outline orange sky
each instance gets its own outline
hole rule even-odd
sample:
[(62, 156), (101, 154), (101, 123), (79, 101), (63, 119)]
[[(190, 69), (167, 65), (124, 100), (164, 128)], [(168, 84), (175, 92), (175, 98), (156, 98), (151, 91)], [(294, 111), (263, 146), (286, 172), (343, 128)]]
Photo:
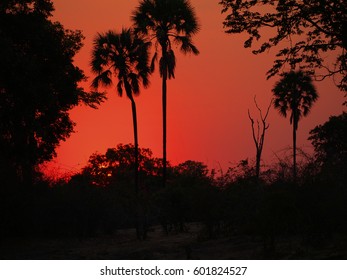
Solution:
[[(265, 110), (272, 96), (271, 90), (276, 79), (266, 80), (265, 73), (272, 65), (275, 51), (256, 56), (243, 47), (244, 35), (228, 35), (223, 32), (222, 23), (224, 16), (220, 14), (221, 7), (218, 0), (191, 0), (201, 24), (201, 30), (193, 40), (200, 51), (200, 56), (190, 55), (184, 56), (176, 52), (177, 58), (176, 79), (168, 81), (168, 160), (174, 164), (190, 159), (204, 162), (211, 168), (228, 167), (229, 162), (234, 163), (246, 158), (254, 158), (255, 152), (247, 111), (249, 107), (254, 117), (256, 113), (252, 96), (257, 95), (258, 104)], [(125, 96), (119, 98), (114, 89), (108, 89), (108, 99), (97, 111), (81, 105), (71, 111), (71, 117), (76, 124), (75, 133), (57, 149), (58, 156), (54, 161), (54, 170), (64, 173), (77, 171), (85, 165), (90, 155), (97, 151), (103, 153), (110, 147), (114, 147), (119, 143), (133, 143), (133, 133), (130, 101)], [(120, 31), (122, 27), (130, 26), (130, 14), (138, 4), (138, 0), (55, 0), (54, 20), (60, 21), (65, 28), (81, 30), (86, 38), (84, 47), (76, 57), (75, 62), (90, 78), (84, 86), (88, 89), (92, 76), (89, 69), (92, 41), (97, 32), (104, 32), (111, 29)], [(151, 79), (151, 85), (147, 90), (142, 90), (140, 96), (136, 98), (138, 115), (139, 143), (141, 147), (151, 148), (155, 156), (161, 157), (162, 147), (161, 85), (159, 75), (155, 73)], [(314, 106), (310, 115), (299, 123), (298, 146), (309, 148), (308, 133), (315, 125), (325, 122), (330, 115), (340, 114), (343, 110), (343, 94), (337, 90), (332, 80), (316, 83), (320, 98)], [(263, 153), (265, 161), (269, 163), (277, 152), (291, 145), (291, 128), (288, 120), (278, 116), (277, 112), (271, 108), (268, 120), (270, 127), (266, 135), (265, 144)]]

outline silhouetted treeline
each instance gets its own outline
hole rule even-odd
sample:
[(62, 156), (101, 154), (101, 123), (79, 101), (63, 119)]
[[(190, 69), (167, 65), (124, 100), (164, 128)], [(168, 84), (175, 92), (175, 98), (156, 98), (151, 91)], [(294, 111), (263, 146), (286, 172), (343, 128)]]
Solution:
[[(176, 166), (169, 166), (168, 183), (167, 188), (162, 188), (160, 176), (161, 160), (154, 158), (149, 149), (139, 149), (139, 174), (141, 217), (144, 226), (148, 230), (151, 226), (161, 224), (164, 234), (174, 234), (189, 230), (190, 223), (198, 222), (204, 225), (199, 237), (200, 240), (222, 237), (248, 236), (262, 242), (265, 250), (270, 256), (279, 250), (277, 247), (281, 240), (298, 240), (302, 246), (320, 247), (338, 236), (347, 234), (347, 193), (345, 173), (341, 173), (346, 163), (346, 132), (343, 128), (346, 124), (345, 113), (332, 119), (311, 131), (311, 136), (316, 152), (314, 156), (298, 165), (297, 179), (293, 181), (291, 161), (283, 159), (261, 174), (261, 180), (257, 180), (254, 165), (246, 159), (226, 172), (209, 170), (202, 162), (188, 161)], [(21, 193), (9, 190), (1, 194), (1, 212), (6, 213), (1, 221), (2, 236), (73, 236), (82, 237), (103, 234), (117, 234), (118, 229), (135, 227), (136, 215), (135, 191), (132, 187), (134, 178), (132, 170), (134, 145), (120, 145), (115, 148), (110, 149), (104, 154), (93, 154), (88, 164), (81, 173), (74, 176), (67, 182), (41, 182), (33, 189)], [(332, 133), (324, 134), (328, 129), (336, 129), (340, 138), (331, 137)], [(333, 169), (338, 171), (332, 181)], [(337, 145), (339, 141), (338, 149), (333, 149)], [(298, 250), (298, 258), (302, 257)]]

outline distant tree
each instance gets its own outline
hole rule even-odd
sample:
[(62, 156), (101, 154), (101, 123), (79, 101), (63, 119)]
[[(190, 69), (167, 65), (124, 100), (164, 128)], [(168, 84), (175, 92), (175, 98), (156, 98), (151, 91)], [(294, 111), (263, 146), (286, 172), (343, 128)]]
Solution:
[(208, 169), (206, 165), (204, 163), (196, 161), (188, 160), (182, 163), (181, 163), (174, 167), (177, 172), (181, 174), (198, 178), (206, 178), (208, 174)]
[[(230, 13), (225, 17), (224, 25), (227, 33), (246, 33), (250, 36), (244, 43), (244, 47), (249, 48), (253, 46), (254, 41), (260, 40), (262, 36), (266, 38), (257, 49), (252, 52), (255, 54), (263, 53), (276, 46), (280, 47), (272, 68), (268, 72), (268, 77), (275, 76), (287, 63), (293, 67), (297, 65), (314, 74), (317, 68), (323, 68), (326, 72), (317, 73), (316, 78), (322, 80), (329, 76), (341, 75), (338, 87), (346, 92), (347, 88), (347, 65), (346, 61), (347, 53), (347, 2), (344, 0), (317, 1), (313, 0), (264, 0), (258, 1), (248, 0), (244, 1), (234, 0), (222, 0), (218, 3), (222, 6), (222, 13)], [(336, 56), (334, 67), (329, 67), (330, 62), (325, 59), (329, 57), (323, 53), (328, 53)], [(260, 31), (264, 31), (263, 35)]]
[(188, 160), (184, 162), (179, 164), (178, 165), (173, 167), (173, 172), (175, 175), (176, 179), (180, 180), (182, 184), (187, 185), (201, 185), (206, 185), (210, 180), (208, 167), (203, 163), (198, 161), (197, 161)]
[[(128, 182), (133, 178), (133, 172), (135, 160), (134, 145), (130, 144), (120, 144), (115, 148), (108, 148), (105, 154), (95, 153), (90, 156), (87, 166), (83, 168), (82, 174), (89, 179), (91, 184), (99, 187), (106, 187), (113, 183)], [(158, 159), (154, 158), (151, 150), (146, 148), (138, 148), (139, 169), (143, 177), (157, 176), (161, 165), (160, 161)]]
[(254, 97), (254, 102), (257, 109), (258, 109), (261, 121), (261, 128), (259, 120), (257, 120), (257, 129), (254, 128), (254, 123), (255, 123), (254, 119), (250, 116), (250, 112), (248, 109), (248, 116), (251, 122), (253, 139), (256, 147), (256, 178), (259, 179), (260, 173), (260, 169), (261, 157), (263, 149), (265, 137), (265, 133), (268, 128), (269, 128), (269, 124), (266, 124), (266, 120), (268, 116), (269, 112), (272, 102), (272, 100), (271, 100), (266, 112), (264, 116), (262, 112), (262, 111), (259, 107), (256, 101), (256, 97)]
[(66, 30), (59, 22), (52, 22), (50, 18), (54, 9), (52, 1), (44, 0), (5, 1), (0, 2), (0, 137), (0, 176), (3, 183), (6, 179), (10, 184), (32, 184), (38, 165), (53, 158), (56, 154), (55, 150), (59, 143), (67, 139), (73, 131), (74, 124), (69, 115), (69, 111), (74, 107), (83, 102), (95, 108), (104, 98), (102, 94), (94, 93), (87, 93), (77, 84), (85, 79), (83, 72), (77, 67), (73, 65), (73, 58), (82, 46), (83, 37), (80, 31)]
[(120, 34), (110, 31), (104, 34), (98, 34), (94, 41), (94, 46), (92, 54), (92, 63), (91, 61), (92, 70), (97, 76), (93, 81), (92, 86), (97, 89), (99, 85), (108, 86), (112, 86), (112, 74), (116, 77), (118, 81), (116, 88), (119, 96), (122, 96), (124, 90), (131, 103), (133, 121), (134, 137), (134, 142), (135, 146), (134, 151), (135, 190), (137, 194), (139, 190), (138, 179), (139, 166), (138, 151), (138, 142), (137, 119), (136, 104), (133, 95), (138, 95), (140, 92), (140, 83), (146, 88), (149, 84), (149, 76), (150, 72), (149, 61), (149, 55), (148, 51), (150, 44), (146, 42), (141, 38), (134, 34), (131, 29), (123, 29)]
[(112, 174), (111, 167), (106, 155), (101, 154), (97, 153), (93, 153), (89, 158), (87, 166), (82, 169), (82, 174), (84, 179), (92, 185), (99, 187), (104, 187), (110, 184)]
[(315, 150), (316, 157), (321, 164), (323, 169), (328, 172), (335, 177), (344, 174), (347, 162), (347, 113), (345, 112), (338, 116), (334, 116), (330, 117), (328, 121), (321, 125), (316, 126), (313, 130), (310, 131), (310, 137), (307, 139), (311, 140), (313, 146)]
[(155, 52), (152, 63), (152, 68), (154, 71), (154, 63), (157, 59), (157, 47), (159, 46), (161, 50), (161, 56), (159, 62), (159, 71), (162, 78), (162, 99), (163, 121), (163, 185), (165, 188), (166, 180), (167, 154), (166, 151), (166, 134), (167, 96), (167, 80), (175, 77), (176, 58), (173, 48), (173, 44), (178, 45), (183, 53), (192, 53), (196, 55), (200, 52), (192, 43), (192, 36), (196, 34), (199, 30), (198, 21), (193, 8), (188, 0), (141, 0), (139, 5), (134, 12), (132, 19), (134, 23), (136, 32), (144, 35), (151, 40), (155, 40)]
[(296, 135), (300, 119), (308, 115), (313, 104), (318, 99), (318, 94), (312, 82), (310, 76), (301, 71), (296, 72), (292, 71), (283, 74), (282, 78), (276, 83), (273, 89), (274, 101), (274, 108), (278, 110), (283, 117), (287, 117), (287, 113), (290, 112), (290, 123), (293, 127), (293, 175), (295, 180), (297, 174), (296, 165)]

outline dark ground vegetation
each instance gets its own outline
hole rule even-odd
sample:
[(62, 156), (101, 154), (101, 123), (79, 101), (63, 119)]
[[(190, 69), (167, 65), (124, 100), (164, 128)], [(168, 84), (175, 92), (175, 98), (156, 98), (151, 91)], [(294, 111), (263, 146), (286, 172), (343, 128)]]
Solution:
[[(29, 188), (3, 188), (1, 192), (1, 259), (8, 259), (285, 259), (346, 259), (347, 255), (347, 201), (346, 176), (339, 162), (317, 165), (317, 161), (308, 161), (300, 166), (297, 181), (292, 181), (291, 166), (283, 161), (263, 172), (261, 181), (254, 178), (255, 171), (247, 160), (243, 161), (223, 174), (208, 171), (207, 167), (199, 162), (189, 161), (169, 168), (169, 185), (163, 190), (159, 174), (160, 161), (152, 157), (148, 149), (141, 149), (141, 198), (136, 203), (133, 185), (132, 168), (127, 167), (126, 156), (132, 156), (133, 145), (120, 145), (103, 155), (93, 155), (89, 164), (81, 173), (74, 176), (67, 182), (50, 183), (43, 181)], [(141, 221), (145, 234), (141, 241), (136, 237), (135, 226), (137, 218)], [(96, 172), (95, 161), (102, 167)]]

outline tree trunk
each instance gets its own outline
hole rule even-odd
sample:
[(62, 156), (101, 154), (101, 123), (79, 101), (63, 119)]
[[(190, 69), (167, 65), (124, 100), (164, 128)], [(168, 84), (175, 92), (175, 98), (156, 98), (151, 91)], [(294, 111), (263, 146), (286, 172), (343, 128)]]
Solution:
[(132, 96), (130, 97), (132, 109), (133, 124), (134, 134), (134, 143), (135, 149), (134, 153), (135, 161), (134, 173), (135, 185), (135, 191), (137, 197), (139, 192), (138, 172), (139, 165), (138, 152), (138, 141), (137, 122), (137, 118), (136, 105), (134, 100)]
[(135, 148), (134, 153), (135, 160), (134, 165), (134, 175), (135, 197), (136, 203), (135, 216), (136, 214), (135, 221), (136, 233), (137, 237), (139, 240), (144, 239), (145, 234), (145, 230), (143, 224), (142, 216), (141, 214), (142, 210), (140, 202), (139, 193), (139, 160), (138, 141), (137, 122), (137, 118), (136, 105), (134, 100), (131, 94), (128, 96), (131, 102), (132, 110), (133, 123), (134, 135), (134, 144)]
[(165, 65), (162, 77), (162, 104), (163, 124), (163, 178), (163, 182), (162, 182), (164, 189), (166, 186), (167, 164), (167, 162), (166, 143), (167, 135), (166, 127), (167, 121), (167, 73), (167, 68), (166, 55), (164, 49), (162, 54), (165, 61), (164, 60)]

